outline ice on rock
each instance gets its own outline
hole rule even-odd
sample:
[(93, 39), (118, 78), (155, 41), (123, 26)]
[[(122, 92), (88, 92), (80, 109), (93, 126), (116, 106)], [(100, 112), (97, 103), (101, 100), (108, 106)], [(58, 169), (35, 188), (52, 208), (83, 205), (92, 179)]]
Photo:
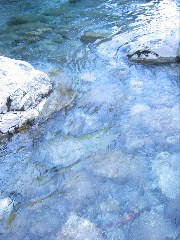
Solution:
[(152, 162), (152, 169), (153, 173), (156, 178), (157, 182), (157, 185), (166, 196), (167, 197), (170, 199), (175, 199), (179, 197), (180, 196), (179, 179), (180, 174), (179, 163), (179, 154), (171, 154), (167, 152), (160, 152)]
[(101, 236), (101, 233), (99, 229), (94, 225), (96, 224), (91, 223), (88, 219), (80, 217), (75, 213), (73, 212), (71, 212), (66, 222), (62, 227), (61, 231), (57, 234), (57, 236), (56, 240), (60, 240), (64, 239), (69, 240), (101, 240), (105, 239)]
[(129, 237), (128, 239), (131, 240), (165, 240), (170, 239), (175, 240), (177, 236), (177, 232), (175, 228), (168, 219), (167, 220), (161, 212), (161, 211), (155, 209), (150, 211), (151, 212), (146, 211), (140, 215), (140, 217), (135, 220), (132, 225)]

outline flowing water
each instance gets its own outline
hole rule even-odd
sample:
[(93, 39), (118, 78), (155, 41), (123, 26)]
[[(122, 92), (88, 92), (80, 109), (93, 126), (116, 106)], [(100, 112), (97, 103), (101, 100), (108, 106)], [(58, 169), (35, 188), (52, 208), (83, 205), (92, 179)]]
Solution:
[[(176, 63), (164, 65), (147, 65), (130, 63), (125, 56), (126, 47), (121, 48), (112, 40), (122, 36), (130, 36), (131, 39), (151, 33), (167, 34), (168, 30), (178, 28), (178, 2), (165, 0), (159, 1), (138, 0), (134, 1), (119, 0), (82, 0), (69, 2), (65, 0), (25, 0), (0, 0), (1, 15), (0, 20), (0, 55), (27, 61), (37, 68), (46, 72), (50, 75), (57, 85), (63, 81), (66, 88), (63, 93), (73, 92), (75, 96), (72, 103), (61, 110), (57, 111), (62, 92), (57, 89), (59, 99), (49, 107), (54, 108), (54, 113), (51, 118), (14, 135), (8, 141), (1, 143), (0, 178), (0, 199), (9, 199), (8, 208), (4, 212), (0, 204), (0, 240), (120, 240), (179, 240), (178, 229), (180, 223), (178, 202), (179, 198), (179, 106), (179, 69)], [(107, 37), (102, 40), (86, 42), (81, 38), (85, 32), (94, 32)]]

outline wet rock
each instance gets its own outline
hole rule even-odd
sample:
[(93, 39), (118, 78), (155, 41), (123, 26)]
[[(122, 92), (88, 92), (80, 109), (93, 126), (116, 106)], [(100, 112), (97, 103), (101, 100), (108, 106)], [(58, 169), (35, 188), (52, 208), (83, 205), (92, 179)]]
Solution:
[(7, 23), (7, 25), (12, 27), (16, 26), (18, 27), (20, 25), (24, 25), (30, 23), (34, 23), (39, 21), (41, 22), (42, 20), (42, 22), (46, 20), (40, 15), (32, 14), (28, 14), (30, 15), (15, 16), (11, 17)]
[(87, 32), (82, 35), (80, 39), (82, 42), (87, 43), (92, 43), (99, 39), (101, 39), (105, 38), (109, 36), (109, 33), (103, 31), (99, 31), (97, 32), (93, 31), (91, 32)]
[(61, 44), (65, 42), (65, 40), (62, 36), (58, 36), (58, 37), (54, 39), (54, 42), (58, 44)]
[[(62, 17), (63, 19), (67, 19), (76, 17), (77, 16), (76, 14), (71, 12), (70, 10), (69, 12), (69, 7), (67, 4), (63, 6), (62, 5), (59, 7), (48, 9), (48, 10), (44, 12), (44, 16), (51, 17)], [(68, 2), (68, 0), (63, 0), (66, 2)]]
[(80, 0), (69, 0), (69, 3), (75, 3), (79, 1)]
[(177, 56), (179, 60), (180, 58), (180, 45), (179, 43), (178, 51), (177, 52)]
[(32, 36), (21, 36), (19, 37), (14, 39), (13, 44), (16, 44), (18, 45), (21, 44), (19, 45), (24, 44), (30, 44), (39, 42), (41, 39), (39, 36), (35, 36), (31, 35)]
[(179, 56), (179, 31), (172, 31), (169, 35), (164, 37), (165, 38), (155, 38), (155, 36), (150, 34), (146, 36), (144, 36), (140, 38), (136, 41), (130, 44), (130, 50), (127, 55), (130, 61), (149, 63), (163, 63), (174, 62), (178, 60)]
[(8, 24), (8, 26), (20, 25), (28, 23), (28, 21), (26, 17), (20, 16), (16, 16), (14, 17), (13, 17), (9, 20), (7, 24)]
[(52, 91), (52, 83), (46, 74), (33, 68), (33, 66), (26, 62), (7, 58), (5, 57), (0, 57), (0, 67), (1, 71), (0, 76), (1, 84), (0, 107), (0, 132), (5, 133), (9, 131), (11, 132), (18, 128), (23, 126), (26, 123), (38, 117), (45, 103), (47, 95)]
[(24, 33), (28, 36), (40, 36), (47, 32), (51, 32), (52, 30), (52, 28), (45, 27), (43, 28), (39, 28), (33, 31), (28, 32)]
[[(73, 88), (71, 79), (65, 74), (61, 72), (59, 73), (53, 72), (55, 73), (48, 74), (53, 81), (54, 85), (54, 87), (53, 92), (52, 92), (50, 97), (48, 98), (43, 107), (42, 118), (46, 119), (50, 118), (48, 117), (55, 112), (59, 111), (63, 108), (68, 107), (73, 105), (73, 100), (75, 99), (76, 95), (76, 93), (74, 89)], [(52, 75), (55, 74), (54, 76)], [(58, 78), (58, 82), (57, 80)]]
[(78, 240), (85, 240), (83, 239), (90, 240), (102, 240), (103, 238), (101, 235), (100, 230), (92, 223), (87, 219), (80, 217), (78, 217), (76, 213), (72, 212), (66, 222), (62, 227), (61, 231), (57, 234), (57, 236), (56, 240), (66, 239), (67, 240), (75, 239)]

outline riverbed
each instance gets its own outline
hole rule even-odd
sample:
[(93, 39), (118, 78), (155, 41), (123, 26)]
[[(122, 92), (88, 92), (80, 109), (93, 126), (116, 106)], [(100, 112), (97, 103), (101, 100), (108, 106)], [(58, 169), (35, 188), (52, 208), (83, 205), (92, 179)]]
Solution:
[[(8, 199), (9, 203), (7, 209), (3, 211), (0, 205), (0, 240), (164, 240), (179, 240), (178, 230), (180, 222), (179, 213), (179, 116), (179, 65), (175, 62), (167, 64), (142, 64), (130, 62), (126, 56), (126, 45), (119, 46), (119, 39), (133, 39), (151, 32), (163, 34), (178, 27), (178, 2), (169, 0), (153, 1), (100, 0), (78, 1), (55, 0), (17, 1), (0, 1), (1, 12), (0, 21), (0, 55), (29, 62), (36, 68), (45, 72), (53, 79), (57, 91), (50, 103), (51, 115), (47, 120), (43, 115), (37, 124), (11, 135), (1, 143), (0, 175), (0, 199)], [(91, 38), (82, 38), (87, 32), (91, 34)], [(60, 103), (66, 99), (67, 103), (60, 108)]]

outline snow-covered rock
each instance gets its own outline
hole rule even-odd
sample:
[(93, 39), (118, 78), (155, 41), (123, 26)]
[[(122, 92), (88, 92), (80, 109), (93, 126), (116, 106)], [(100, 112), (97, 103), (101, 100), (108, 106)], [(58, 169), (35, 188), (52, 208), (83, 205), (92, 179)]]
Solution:
[(23, 61), (6, 58), (1, 56), (0, 59), (0, 79), (1, 83), (0, 88), (0, 133), (12, 132), (16, 129), (21, 127), (29, 121), (30, 122), (39, 116), (39, 114), (42, 110), (46, 100), (46, 98), (52, 90), (52, 83), (48, 76), (44, 73), (40, 71), (35, 69), (32, 65), (28, 63)]

